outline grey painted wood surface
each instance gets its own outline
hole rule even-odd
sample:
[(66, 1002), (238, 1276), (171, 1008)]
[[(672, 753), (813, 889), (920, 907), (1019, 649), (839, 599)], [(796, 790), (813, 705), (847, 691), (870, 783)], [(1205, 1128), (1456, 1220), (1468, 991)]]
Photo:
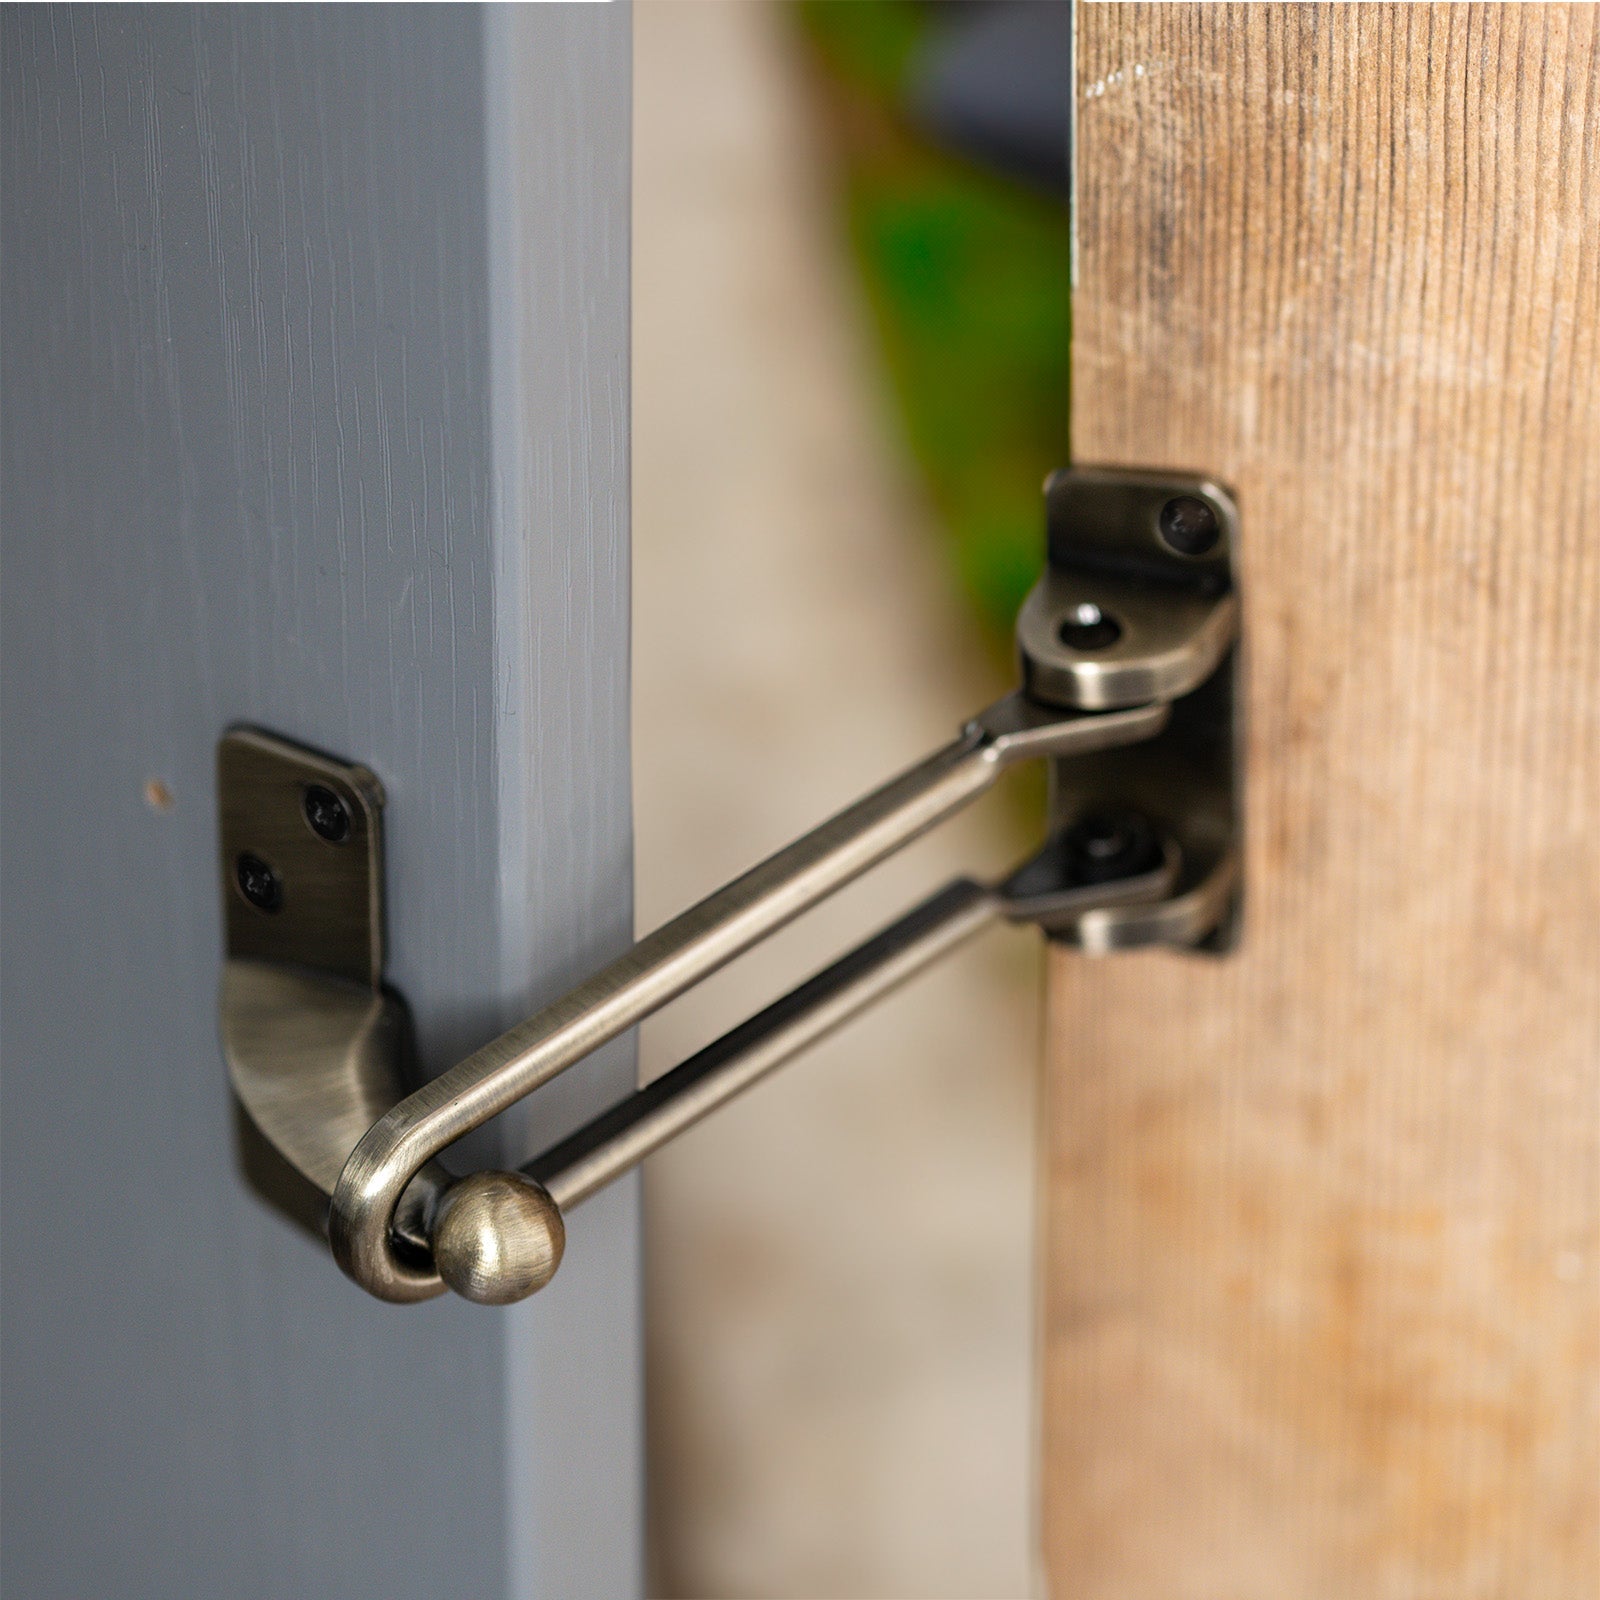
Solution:
[[(391, 978), (411, 999), (432, 1070), (631, 935), (627, 693), (628, 16), (621, 6), (6, 9), (3, 24), (3, 701), (4, 1588), (19, 1596), (627, 1595), (640, 1587), (639, 1315), (634, 1191), (615, 1190), (572, 1218), (567, 1264), (546, 1294), (508, 1313), (445, 1301), (401, 1309), (370, 1302), (241, 1182), (215, 1029), (219, 937), (211, 752), (224, 725), (248, 719), (374, 765), (389, 791)], [(499, 1141), (513, 1152), (633, 1082), (630, 1051), (580, 1070)]]

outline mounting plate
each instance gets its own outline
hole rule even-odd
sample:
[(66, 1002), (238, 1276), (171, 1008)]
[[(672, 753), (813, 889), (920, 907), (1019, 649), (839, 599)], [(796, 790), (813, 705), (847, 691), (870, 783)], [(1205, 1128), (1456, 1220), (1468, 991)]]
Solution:
[(350, 1152), (372, 1123), (406, 1094), (402, 1065), (410, 1060), (410, 1021), (402, 1000), (383, 989), (381, 788), (372, 773), (253, 729), (233, 728), (218, 743), (220, 867), (226, 947), (221, 1003), (222, 1040), (232, 1086), (250, 1125), (311, 1192), (312, 1198), (250, 1150), (246, 1168), (266, 1197), (298, 1221), (319, 1223), (329, 1198)]
[(1091, 818), (1130, 813), (1147, 818), (1153, 830), (1176, 843), (1182, 860), (1170, 894), (1143, 904), (1099, 908), (1052, 924), (1050, 936), (1098, 952), (1157, 943), (1218, 952), (1233, 947), (1238, 935), (1242, 801), (1239, 716), (1242, 658), (1238, 645), (1238, 598), (1234, 570), (1239, 515), (1232, 495), (1207, 477), (1096, 467), (1059, 470), (1046, 484), (1050, 567), (1019, 615), (1018, 641), (1025, 683), (1034, 699), (1100, 710), (1158, 697), (1171, 703), (1165, 730), (1139, 745), (1051, 763), (1050, 831), (1067, 834)]

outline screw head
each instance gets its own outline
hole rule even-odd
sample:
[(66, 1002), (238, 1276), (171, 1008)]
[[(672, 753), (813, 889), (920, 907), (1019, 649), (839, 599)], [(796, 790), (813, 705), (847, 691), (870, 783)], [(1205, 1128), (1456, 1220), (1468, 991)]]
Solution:
[(304, 791), (303, 810), (305, 818), (312, 831), (327, 842), (339, 843), (348, 838), (351, 830), (351, 822), (348, 810), (343, 801), (334, 791), (322, 785), (312, 784)]
[(1096, 651), (1108, 647), (1121, 637), (1123, 631), (1120, 622), (1091, 601), (1076, 605), (1058, 627), (1059, 640), (1070, 649), (1081, 652)]
[(1180, 496), (1167, 501), (1160, 512), (1159, 529), (1163, 541), (1176, 552), (1188, 556), (1199, 556), (1211, 550), (1220, 539), (1221, 529), (1214, 509), (1206, 502), (1194, 496)]
[(1070, 873), (1077, 884), (1107, 883), (1152, 871), (1160, 864), (1163, 849), (1152, 823), (1139, 812), (1126, 809), (1089, 815), (1075, 824), (1065, 838)]
[(258, 856), (245, 851), (237, 857), (235, 865), (236, 883), (245, 900), (257, 909), (267, 913), (275, 913), (281, 909), (283, 899), (281, 881), (273, 868)]

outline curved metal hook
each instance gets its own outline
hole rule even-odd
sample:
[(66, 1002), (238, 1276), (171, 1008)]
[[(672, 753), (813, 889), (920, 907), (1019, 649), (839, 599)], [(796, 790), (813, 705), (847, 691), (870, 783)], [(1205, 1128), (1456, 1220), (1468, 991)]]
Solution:
[(343, 1270), (382, 1299), (404, 1302), (430, 1297), (443, 1287), (437, 1272), (402, 1259), (392, 1234), (396, 1207), (421, 1168), (449, 1145), (640, 1021), (753, 945), (986, 791), (1005, 768), (1022, 759), (1087, 753), (1150, 738), (1167, 722), (1168, 707), (1155, 704), (1095, 714), (1048, 709), (1013, 693), (976, 719), (952, 743), (841, 812), (642, 940), (580, 986), (428, 1083), (379, 1118), (354, 1149), (334, 1189), (329, 1221), (330, 1244)]

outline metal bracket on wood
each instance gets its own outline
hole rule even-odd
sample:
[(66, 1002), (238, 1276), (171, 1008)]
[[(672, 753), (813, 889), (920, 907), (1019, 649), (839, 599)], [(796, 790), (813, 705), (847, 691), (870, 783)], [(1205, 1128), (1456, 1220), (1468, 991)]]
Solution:
[[(410, 1087), (411, 1032), (404, 1002), (382, 986), (382, 791), (371, 774), (255, 729), (230, 729), (219, 745), (221, 856), (227, 952), (222, 994), (222, 1037), (235, 1094), (254, 1127), (318, 1200), (335, 1258), (356, 1282), (386, 1301), (422, 1301), (449, 1287), (482, 1304), (518, 1301), (550, 1280), (564, 1251), (563, 1212), (945, 953), (996, 921), (1026, 922), (1095, 953), (1150, 943), (1222, 951), (1238, 936), (1239, 806), (1235, 717), (1239, 610), (1232, 569), (1238, 517), (1230, 495), (1203, 477), (1073, 468), (1048, 482), (1049, 569), (1017, 619), (1022, 687), (966, 724), (955, 740), (659, 929), (573, 991), (426, 1084)], [(1041, 851), (1001, 883), (958, 879), (748, 1021), (514, 1172), (450, 1173), (437, 1158), (455, 1142), (987, 790), (1008, 766), (1035, 757), (1052, 762), (1051, 836)]]

